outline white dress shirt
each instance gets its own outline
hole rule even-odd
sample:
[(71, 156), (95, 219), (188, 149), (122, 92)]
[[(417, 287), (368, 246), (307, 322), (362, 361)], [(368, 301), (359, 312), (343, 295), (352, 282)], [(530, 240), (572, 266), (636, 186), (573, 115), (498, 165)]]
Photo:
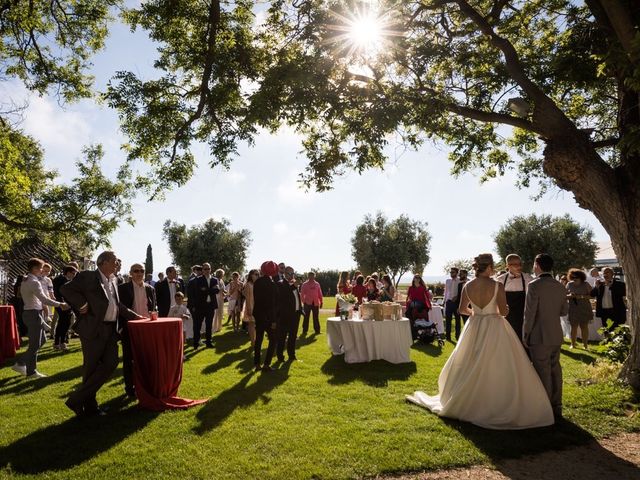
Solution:
[(132, 281), (133, 286), (134, 296), (133, 308), (131, 309), (139, 315), (145, 317), (149, 317), (148, 303), (145, 285), (145, 283), (138, 284)]
[(117, 322), (118, 310), (116, 289), (115, 280), (116, 280), (114, 275), (111, 275), (108, 279), (99, 269), (98, 271), (101, 278), (102, 286), (104, 289), (107, 296), (109, 302), (108, 307), (105, 314), (104, 322)]
[[(523, 291), (522, 282), (522, 278), (524, 278), (525, 292), (529, 284), (533, 279), (531, 275), (527, 273), (523, 273), (517, 277), (508, 272), (504, 274), (497, 277), (496, 281), (504, 285), (505, 288), (505, 292), (519, 292)], [(506, 279), (506, 285), (505, 282), (505, 277)]]
[(444, 302), (451, 300), (456, 300), (458, 295), (458, 286), (461, 280), (457, 277), (455, 278), (450, 278), (446, 280), (445, 285)]
[(43, 305), (46, 305), (55, 307), (59, 307), (63, 304), (52, 299), (44, 292), (40, 278), (30, 273), (23, 279), (20, 289), (20, 291), (24, 304), (24, 310), (43, 310)]
[(613, 309), (613, 305), (611, 292), (610, 285), (605, 284), (602, 299), (602, 308), (605, 309)]
[(176, 305), (175, 299), (176, 291), (176, 286), (177, 280), (167, 280), (170, 292), (170, 307)]

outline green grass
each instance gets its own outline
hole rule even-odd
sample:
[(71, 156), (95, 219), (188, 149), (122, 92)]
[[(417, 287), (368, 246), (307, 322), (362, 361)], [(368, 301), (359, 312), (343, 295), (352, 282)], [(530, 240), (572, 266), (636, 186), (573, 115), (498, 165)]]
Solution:
[(143, 411), (124, 399), (120, 369), (99, 393), (99, 402), (111, 406), (109, 416), (76, 420), (64, 405), (65, 396), (80, 382), (82, 356), (77, 340), (68, 354), (54, 353), (49, 342), (41, 351), (38, 368), (50, 377), (33, 382), (17, 376), (10, 368), (11, 359), (0, 370), (0, 478), (97, 479), (107, 478), (262, 479), (348, 478), (476, 464), (587, 442), (593, 438), (640, 428), (640, 416), (625, 416), (622, 404), (631, 399), (631, 391), (613, 384), (579, 385), (576, 380), (585, 376), (587, 367), (597, 357), (595, 353), (563, 349), (565, 415), (568, 421), (563, 426), (516, 432), (494, 432), (456, 421), (442, 419), (404, 401), (404, 395), (420, 389), (436, 393), (438, 373), (452, 350), (449, 343), (442, 352), (436, 346), (414, 346), (411, 352), (412, 364), (392, 365), (382, 361), (347, 366), (341, 357), (331, 357), (324, 334), (301, 339), (298, 354), (300, 361), (266, 374), (254, 374), (246, 336), (225, 330), (216, 337), (214, 350), (188, 351), (180, 394), (189, 398), (211, 398), (207, 404), (187, 410), (158, 413)]

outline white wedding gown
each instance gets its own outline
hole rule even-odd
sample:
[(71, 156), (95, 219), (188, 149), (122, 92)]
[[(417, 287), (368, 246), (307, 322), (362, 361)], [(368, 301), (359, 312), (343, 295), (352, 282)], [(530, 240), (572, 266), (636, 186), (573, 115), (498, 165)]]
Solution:
[(522, 345), (507, 320), (499, 314), (496, 299), (498, 288), (497, 282), (494, 294), (487, 307), (480, 308), (471, 302), (473, 313), (466, 323), (456, 346), (439, 376), (439, 396), (429, 396), (419, 391), (405, 398), (410, 401), (426, 408), (441, 416), (463, 420), (485, 428), (510, 430), (548, 426), (555, 422), (547, 394)]

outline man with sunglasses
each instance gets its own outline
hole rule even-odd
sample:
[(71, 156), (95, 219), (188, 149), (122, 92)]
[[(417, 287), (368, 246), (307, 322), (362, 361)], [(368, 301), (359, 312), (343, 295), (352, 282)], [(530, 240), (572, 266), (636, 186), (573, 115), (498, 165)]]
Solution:
[[(203, 321), (205, 324), (205, 344), (207, 348), (213, 348), (212, 339), (212, 329), (214, 313), (218, 306), (216, 297), (219, 291), (218, 279), (211, 275), (211, 265), (208, 263), (203, 263), (202, 268), (204, 274), (192, 280), (194, 286), (190, 285), (189, 300), (193, 308), (194, 342), (193, 346), (197, 349), (200, 345), (200, 332)], [(193, 295), (193, 300), (190, 299)]]
[[(136, 263), (130, 267), (130, 281), (122, 284), (118, 285), (118, 293), (122, 304), (142, 317), (149, 317), (149, 312), (156, 311), (156, 297), (154, 288), (144, 282), (145, 276), (145, 269), (143, 265)], [(121, 333), (121, 337), (123, 353), (123, 374), (125, 386), (125, 392), (128, 397), (135, 398), (135, 387), (133, 381), (133, 364), (131, 346), (127, 325), (128, 322), (126, 318), (120, 317)]]

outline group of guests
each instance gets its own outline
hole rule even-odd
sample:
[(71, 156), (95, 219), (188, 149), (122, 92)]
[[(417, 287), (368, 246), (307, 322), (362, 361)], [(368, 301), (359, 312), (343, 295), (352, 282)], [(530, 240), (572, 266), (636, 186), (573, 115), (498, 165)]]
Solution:
[[(589, 324), (593, 318), (591, 299), (596, 298), (595, 315), (601, 319), (604, 327), (610, 319), (614, 328), (626, 322), (626, 287), (624, 282), (614, 277), (614, 269), (607, 267), (601, 271), (596, 268), (591, 269), (589, 276), (580, 268), (572, 268), (564, 275), (560, 276), (560, 283), (565, 287), (568, 306), (567, 318), (571, 326), (571, 348), (575, 348), (579, 329), (584, 348), (588, 350)], [(511, 254), (506, 257), (507, 271), (496, 275), (495, 279), (504, 286), (508, 307), (506, 318), (520, 339), (522, 333), (526, 296), (530, 282), (535, 278), (531, 274), (522, 271), (523, 266), (521, 258), (518, 254)], [(451, 340), (452, 325), (455, 319), (455, 330), (456, 338), (460, 337), (461, 319), (463, 324), (467, 317), (460, 314), (460, 300), (462, 288), (468, 281), (466, 270), (453, 267), (450, 271), (450, 278), (446, 280), (444, 298), (446, 339)]]

